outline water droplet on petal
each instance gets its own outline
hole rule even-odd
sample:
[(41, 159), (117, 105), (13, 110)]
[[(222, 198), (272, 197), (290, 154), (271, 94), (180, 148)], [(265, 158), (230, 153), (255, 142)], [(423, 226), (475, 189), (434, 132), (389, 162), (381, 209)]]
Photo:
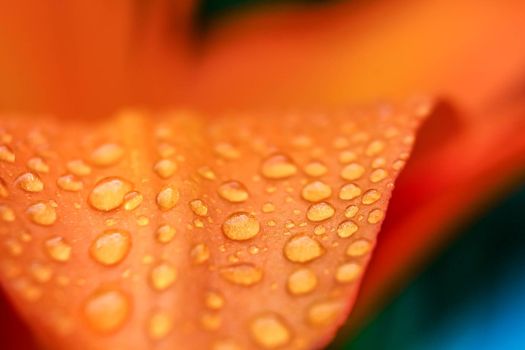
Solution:
[(343, 200), (351, 200), (356, 198), (361, 195), (362, 191), (360, 187), (355, 184), (351, 183), (349, 184), (345, 184), (345, 185), (341, 187), (339, 194), (339, 198)]
[(289, 275), (287, 283), (287, 287), (289, 292), (294, 295), (301, 295), (309, 293), (317, 286), (318, 281), (317, 277), (314, 272), (310, 269), (306, 268), (302, 268), (295, 271)]
[(370, 175), (370, 181), (374, 183), (377, 183), (385, 179), (388, 175), (388, 173), (383, 169), (375, 169)]
[(360, 276), (362, 269), (361, 265), (354, 263), (350, 262), (340, 265), (337, 269), (336, 274), (335, 276), (337, 281), (341, 283), (349, 283), (354, 281)]
[(228, 181), (223, 183), (219, 186), (218, 191), (219, 196), (228, 201), (234, 203), (238, 203), (243, 202), (247, 200), (249, 195), (244, 185), (237, 181)]
[(77, 176), (85, 176), (90, 174), (91, 173), (91, 169), (89, 165), (82, 160), (78, 159), (74, 160), (70, 160), (66, 165), (66, 168), (73, 174)]
[(194, 199), (196, 200), (193, 200), (189, 203), (190, 207), (194, 214), (195, 214), (199, 216), (207, 216), (208, 212), (208, 208), (206, 204), (203, 201), (199, 199)]
[(263, 276), (263, 271), (259, 268), (250, 263), (241, 263), (238, 264), (222, 267), (219, 272), (221, 277), (230, 282), (237, 285), (246, 286), (251, 286), (260, 282)]
[(177, 170), (177, 164), (171, 160), (169, 159), (162, 159), (157, 162), (154, 166), (154, 170), (160, 178), (167, 179), (174, 175)]
[(362, 198), (362, 203), (367, 205), (372, 204), (378, 201), (381, 197), (381, 193), (376, 190), (373, 189), (366, 192), (365, 192)]
[(54, 272), (53, 273), (53, 269), (49, 266), (43, 263), (37, 262), (35, 262), (31, 264), (30, 268), (30, 272), (34, 280), (40, 283), (45, 283), (49, 281), (52, 277)]
[(90, 156), (90, 159), (92, 163), (98, 166), (109, 166), (114, 164), (118, 162), (122, 157), (124, 153), (123, 149), (120, 145), (113, 143), (108, 143), (100, 146), (93, 150)]
[(337, 232), (339, 237), (343, 238), (347, 238), (353, 235), (359, 228), (357, 224), (350, 220), (342, 222), (339, 226), (338, 225)]
[(260, 229), (260, 225), (258, 220), (252, 215), (248, 213), (244, 212), (238, 212), (230, 215), (225, 221), (222, 226), (223, 233), (229, 238), (233, 240), (246, 240), (250, 239), (254, 237), (259, 233)]
[(194, 264), (201, 264), (205, 262), (209, 259), (210, 255), (210, 251), (207, 245), (203, 243), (199, 243), (194, 246), (193, 247), (190, 252), (191, 259)]
[(127, 193), (124, 197), (124, 204), (123, 206), (126, 211), (131, 211), (135, 209), (142, 203), (143, 199), (143, 195), (138, 192), (134, 191)]
[(83, 184), (81, 180), (77, 179), (74, 175), (68, 174), (66, 175), (60, 176), (57, 180), (57, 186), (63, 190), (66, 191), (75, 192), (79, 191), (83, 189)]
[(277, 315), (273, 313), (266, 313), (261, 315), (260, 315), (253, 319), (250, 324), (250, 331), (253, 338), (258, 345), (266, 349), (275, 349), (283, 346), (289, 343), (291, 338), (291, 333), (288, 327), (282, 319)]
[(49, 167), (48, 165), (42, 158), (38, 157), (32, 157), (34, 158), (30, 158), (27, 162), (27, 167), (32, 170), (39, 173), (48, 173), (49, 171)]
[(89, 195), (88, 200), (89, 204), (94, 208), (101, 211), (110, 211), (117, 208), (122, 205), (125, 195), (132, 190), (132, 185), (128, 182), (120, 178), (114, 177), (111, 177), (100, 180), (94, 187)]
[(164, 224), (164, 225), (159, 226), (156, 232), (156, 236), (157, 240), (161, 243), (169, 243), (174, 237), (176, 233), (176, 231), (174, 227), (168, 224)]
[(96, 238), (90, 246), (90, 254), (93, 259), (99, 263), (106, 266), (112, 266), (117, 264), (123, 260), (127, 255), (131, 246), (131, 239), (128, 232), (120, 230), (107, 230)]
[(150, 317), (148, 321), (147, 330), (149, 337), (154, 340), (159, 340), (164, 338), (172, 331), (173, 327), (173, 321), (172, 316), (168, 312), (162, 311), (155, 311)]
[(314, 204), (308, 209), (307, 213), (307, 217), (310, 221), (317, 222), (323, 221), (328, 219), (332, 217), (335, 213), (335, 210), (333, 206), (328, 203), (324, 202)]
[(360, 178), (364, 173), (365, 172), (365, 168), (361, 165), (357, 163), (350, 163), (343, 168), (340, 175), (344, 179), (350, 181), (356, 180)]
[(161, 210), (169, 210), (173, 208), (178, 203), (180, 196), (178, 189), (175, 186), (171, 185), (165, 187), (157, 194), (156, 201), (158, 205)]
[(275, 211), (275, 205), (273, 203), (269, 202), (265, 203), (264, 203), (262, 207), (262, 212), (266, 213), (270, 213)]
[(384, 217), (384, 212), (380, 209), (374, 209), (369, 213), (368, 218), (368, 220), (367, 221), (372, 224), (376, 224), (380, 222)]
[(46, 240), (44, 243), (44, 247), (49, 257), (55, 261), (60, 262), (65, 262), (69, 261), (71, 254), (72, 248), (62, 237), (56, 236)]
[(304, 234), (298, 234), (289, 239), (284, 248), (284, 254), (287, 259), (293, 262), (300, 263), (304, 263), (309, 262), (318, 258), (324, 254), (325, 250), (318, 241)]
[(341, 316), (344, 309), (344, 303), (339, 301), (325, 301), (315, 302), (308, 308), (307, 315), (307, 319), (310, 325), (315, 326), (326, 326), (333, 323), (339, 316)]
[(320, 181), (314, 181), (305, 185), (302, 190), (302, 198), (310, 202), (317, 202), (321, 201), (330, 197), (332, 193), (331, 187), (325, 183)]
[(304, 172), (309, 176), (314, 177), (318, 177), (323, 175), (327, 173), (327, 167), (321, 162), (317, 161), (313, 161), (309, 163), (304, 167)]
[(382, 152), (385, 147), (385, 146), (384, 142), (379, 140), (374, 140), (376, 141), (372, 141), (367, 147), (365, 153), (368, 156), (375, 156)]
[(275, 154), (265, 159), (262, 165), (262, 175), (269, 179), (283, 179), (294, 175), (297, 171), (297, 167), (287, 155), (281, 154)]
[(14, 222), (16, 218), (15, 212), (9, 207), (6, 205), (0, 205), (0, 218), (5, 222)]
[(49, 226), (56, 222), (57, 217), (56, 210), (56, 203), (49, 201), (47, 202), (38, 202), (32, 205), (27, 208), (26, 212), (33, 223), (44, 226)]
[(101, 333), (111, 333), (119, 329), (125, 322), (129, 316), (131, 307), (129, 299), (124, 293), (118, 290), (108, 289), (110, 290), (101, 290), (96, 292), (89, 296), (84, 305), (83, 312), (85, 318), (89, 326), (95, 331)]
[(236, 159), (240, 157), (240, 153), (235, 147), (228, 143), (220, 143), (215, 146), (215, 153), (225, 159), (230, 160)]
[(44, 185), (40, 178), (35, 174), (31, 173), (27, 173), (20, 175), (16, 180), (17, 185), (23, 190), (27, 192), (40, 192), (44, 189)]
[(369, 241), (362, 239), (358, 240), (357, 240), (349, 245), (346, 251), (346, 254), (351, 257), (358, 257), (363, 255), (367, 253), (371, 250), (371, 244)]
[(163, 291), (171, 287), (176, 280), (177, 276), (176, 270), (171, 264), (166, 262), (162, 262), (153, 268), (150, 273), (150, 281), (153, 288), (158, 291)]
[(205, 298), (205, 304), (208, 308), (213, 310), (217, 310), (221, 309), (224, 305), (225, 302), (223, 297), (220, 293), (211, 291), (206, 293)]
[(13, 152), (8, 146), (4, 145), (0, 145), (0, 161), (11, 163), (14, 163), (16, 158), (14, 153)]
[(204, 167), (200, 167), (197, 171), (200, 176), (205, 179), (210, 180), (215, 180), (216, 178), (216, 176), (212, 169), (206, 166), (202, 166)]

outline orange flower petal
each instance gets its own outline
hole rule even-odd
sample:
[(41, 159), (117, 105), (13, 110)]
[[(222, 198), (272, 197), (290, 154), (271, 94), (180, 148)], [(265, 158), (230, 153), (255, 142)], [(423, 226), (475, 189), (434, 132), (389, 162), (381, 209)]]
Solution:
[[(1, 174), (3, 187), (1, 232), (2, 252), (0, 263), (2, 284), (23, 316), (43, 343), (60, 350), (81, 343), (85, 349), (106, 348), (148, 349), (157, 343), (159, 348), (205, 348), (233, 343), (246, 348), (306, 348), (328, 342), (351, 308), (386, 209), (394, 181), (408, 155), (420, 117), (428, 112), (428, 103), (421, 103), (333, 113), (246, 114), (211, 118), (184, 112), (171, 112), (153, 116), (130, 110), (103, 122), (90, 124), (45, 118), (12, 117), (2, 122)], [(40, 158), (38, 169), (28, 168), (29, 159)]]

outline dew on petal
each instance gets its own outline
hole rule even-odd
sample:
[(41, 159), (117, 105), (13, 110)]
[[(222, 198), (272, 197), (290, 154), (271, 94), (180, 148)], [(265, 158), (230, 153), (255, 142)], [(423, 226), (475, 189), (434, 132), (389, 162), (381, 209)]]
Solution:
[(110, 177), (103, 179), (97, 183), (90, 193), (88, 199), (88, 203), (95, 209), (102, 211), (110, 211), (119, 207), (123, 204), (125, 195), (132, 190), (132, 186), (129, 182), (117, 177)]
[(325, 250), (318, 241), (304, 234), (298, 234), (289, 239), (284, 248), (284, 254), (286, 258), (292, 262), (301, 263), (306, 263), (316, 259), (320, 257), (324, 254)]
[(222, 226), (222, 230), (225, 235), (230, 239), (239, 241), (246, 240), (250, 239), (254, 237), (259, 233), (260, 229), (260, 224), (258, 220), (252, 215), (248, 213), (244, 212), (237, 212), (230, 215), (224, 222)]
[(294, 295), (303, 295), (309, 293), (314, 290), (318, 283), (317, 275), (310, 269), (306, 268), (302, 268), (295, 271), (289, 275), (287, 282), (287, 288), (290, 293)]
[(287, 155), (281, 154), (274, 154), (263, 161), (262, 167), (261, 171), (263, 176), (269, 179), (282, 179), (290, 177), (297, 173), (297, 167), (293, 162)]
[(88, 325), (96, 332), (105, 334), (114, 332), (123, 326), (128, 317), (131, 312), (131, 304), (128, 296), (121, 291), (116, 289), (109, 289), (97, 291), (88, 297), (83, 307), (83, 314)]
[(128, 232), (121, 230), (107, 230), (98, 236), (92, 243), (89, 251), (92, 258), (97, 262), (106, 266), (112, 266), (121, 262), (127, 255), (131, 247), (131, 238)]

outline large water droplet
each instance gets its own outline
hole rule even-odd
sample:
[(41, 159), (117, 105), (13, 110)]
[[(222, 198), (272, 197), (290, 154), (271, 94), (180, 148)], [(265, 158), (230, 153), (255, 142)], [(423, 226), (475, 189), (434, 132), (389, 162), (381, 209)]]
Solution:
[(263, 275), (263, 271), (259, 268), (250, 263), (241, 263), (233, 265), (228, 266), (220, 268), (220, 276), (231, 283), (243, 286), (251, 286), (261, 281)]
[(350, 220), (348, 220), (343, 222), (338, 226), (337, 231), (338, 236), (342, 238), (347, 238), (353, 235), (359, 228), (357, 224)]
[(56, 222), (57, 217), (56, 210), (56, 204), (50, 201), (46, 202), (38, 202), (33, 204), (27, 208), (26, 212), (31, 221), (36, 224), (44, 226), (49, 226)]
[(127, 255), (131, 246), (131, 238), (128, 232), (120, 230), (107, 230), (96, 238), (90, 246), (90, 254), (93, 259), (102, 265), (109, 266), (115, 265), (122, 261)]
[(44, 185), (40, 178), (35, 174), (31, 173), (25, 173), (21, 175), (16, 179), (16, 181), (17, 185), (23, 190), (27, 192), (40, 192), (44, 189)]
[(260, 229), (260, 225), (258, 220), (252, 215), (248, 213), (244, 212), (237, 212), (229, 216), (225, 221), (222, 226), (223, 233), (229, 238), (233, 240), (246, 240), (250, 239), (254, 237), (259, 233)]
[(100, 146), (93, 150), (90, 156), (90, 161), (94, 164), (98, 166), (109, 166), (114, 164), (118, 162), (122, 157), (124, 153), (123, 149), (120, 145), (113, 143), (107, 143)]
[(297, 171), (297, 167), (293, 162), (287, 155), (281, 154), (274, 154), (264, 160), (261, 171), (263, 176), (269, 179), (281, 179), (289, 177), (294, 175)]
[(324, 202), (314, 204), (308, 209), (307, 213), (307, 217), (310, 221), (317, 222), (323, 221), (328, 219), (332, 217), (335, 213), (335, 210), (333, 206), (328, 203)]
[(253, 338), (258, 345), (266, 349), (275, 349), (283, 346), (289, 343), (291, 338), (291, 333), (288, 327), (281, 318), (281, 317), (273, 313), (266, 313), (261, 315), (260, 315), (253, 319), (250, 324), (250, 331)]
[(177, 164), (171, 160), (169, 159), (162, 159), (157, 162), (154, 166), (154, 170), (160, 178), (167, 179), (174, 175), (177, 170)]
[(305, 185), (302, 190), (301, 194), (304, 199), (310, 202), (317, 202), (321, 201), (330, 197), (332, 193), (331, 187), (325, 183), (320, 181), (314, 181)]
[(122, 291), (115, 289), (97, 291), (91, 295), (89, 297), (84, 304), (83, 311), (84, 316), (89, 326), (95, 331), (101, 333), (111, 333), (119, 329), (125, 322), (130, 314), (131, 304), (129, 298)]
[(117, 177), (110, 177), (100, 180), (95, 186), (89, 195), (88, 200), (89, 204), (94, 208), (101, 211), (109, 211), (117, 208), (122, 205), (126, 194), (132, 190), (132, 186), (129, 182)]
[(247, 200), (249, 195), (244, 185), (237, 181), (228, 181), (223, 183), (219, 186), (218, 191), (219, 196), (228, 201), (234, 203), (238, 203), (243, 202)]
[(343, 179), (350, 181), (356, 180), (360, 178), (364, 173), (365, 172), (365, 168), (361, 165), (357, 163), (350, 163), (343, 168), (340, 174)]
[(284, 254), (287, 259), (293, 262), (304, 263), (309, 262), (318, 258), (324, 254), (324, 249), (318, 241), (304, 234), (299, 234), (294, 236), (288, 240), (284, 247)]
[(173, 208), (178, 203), (180, 196), (178, 189), (175, 186), (171, 185), (169, 186), (165, 186), (157, 195), (156, 200), (157, 204), (161, 210), (169, 210)]
[(287, 287), (289, 292), (294, 295), (301, 295), (309, 293), (317, 286), (318, 280), (316, 275), (311, 269), (307, 268), (302, 268), (295, 271), (289, 275), (287, 283)]

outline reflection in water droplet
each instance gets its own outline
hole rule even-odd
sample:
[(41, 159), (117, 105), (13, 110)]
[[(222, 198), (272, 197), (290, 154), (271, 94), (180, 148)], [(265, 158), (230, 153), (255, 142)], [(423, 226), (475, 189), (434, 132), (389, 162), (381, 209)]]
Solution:
[(31, 221), (36, 224), (44, 226), (49, 226), (56, 222), (57, 217), (56, 210), (56, 204), (50, 201), (48, 202), (38, 202), (28, 207), (26, 211)]
[(225, 221), (222, 226), (223, 233), (229, 238), (233, 240), (246, 240), (250, 239), (254, 237), (259, 233), (260, 229), (260, 225), (258, 220), (252, 215), (248, 213), (244, 212), (237, 212), (229, 216)]
[(332, 217), (335, 213), (335, 210), (331, 204), (324, 202), (323, 202), (311, 205), (307, 212), (307, 217), (310, 221), (317, 222), (323, 221), (328, 219)]
[(88, 203), (95, 209), (102, 211), (110, 211), (117, 208), (122, 205), (126, 194), (132, 190), (132, 186), (129, 182), (117, 177), (109, 177), (103, 179), (97, 183), (90, 193), (88, 199)]
[(68, 262), (71, 256), (72, 247), (65, 241), (63, 237), (56, 236), (46, 240), (44, 243), (45, 250), (50, 258), (57, 262)]

